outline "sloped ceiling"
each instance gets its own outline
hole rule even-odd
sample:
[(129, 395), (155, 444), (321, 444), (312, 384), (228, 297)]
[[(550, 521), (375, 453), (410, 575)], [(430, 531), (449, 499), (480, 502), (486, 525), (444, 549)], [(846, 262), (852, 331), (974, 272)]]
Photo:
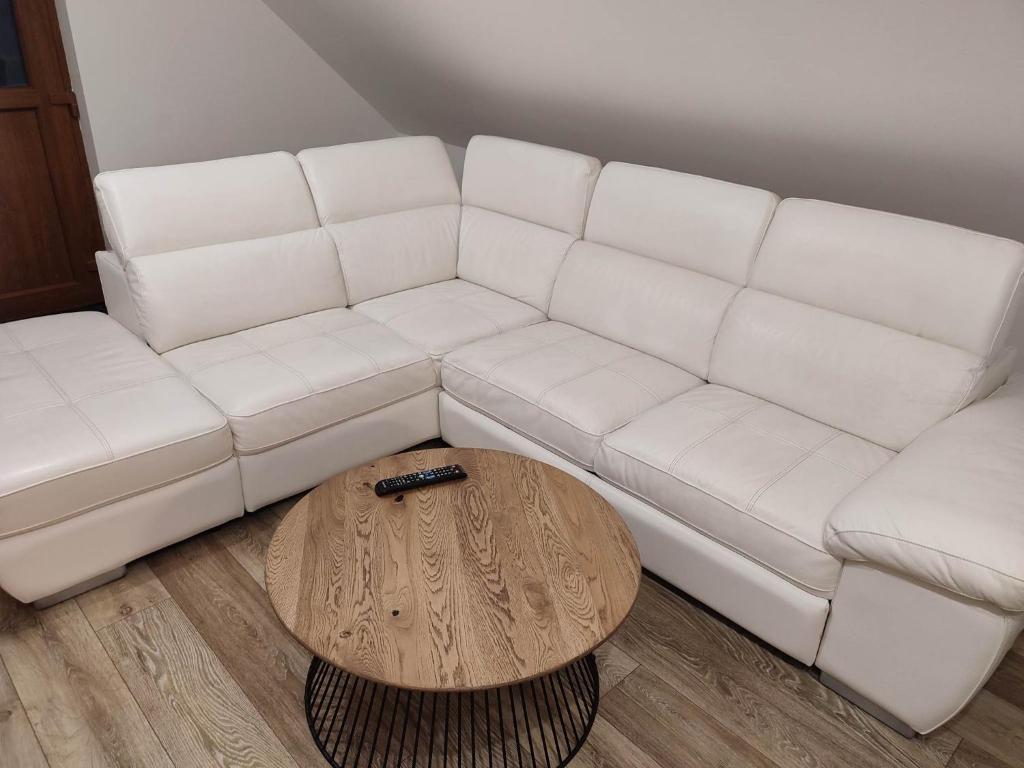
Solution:
[(1024, 239), (1024, 4), (1018, 0), (859, 0), (855, 2), (798, 0), (524, 0), (500, 3), (483, 0), (264, 0), (298, 34), (402, 132), (438, 134), (449, 143), (464, 145), (474, 133), (494, 133), (578, 149), (601, 157), (658, 165), (771, 188), (784, 196), (810, 196), (928, 217)]

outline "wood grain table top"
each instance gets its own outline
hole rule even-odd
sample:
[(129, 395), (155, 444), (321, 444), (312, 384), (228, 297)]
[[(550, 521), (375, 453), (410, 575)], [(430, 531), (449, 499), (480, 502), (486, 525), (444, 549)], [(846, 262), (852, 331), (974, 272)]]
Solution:
[[(634, 540), (616, 510), (584, 483), (549, 465), (502, 451), (446, 448), (390, 456), (333, 477), (295, 504), (275, 533), (267, 553), (266, 584), (271, 603), (284, 625), (310, 652), (360, 677), (407, 689), (439, 691), (478, 690), (512, 684), (549, 673), (591, 652), (616, 630), (631, 610), (639, 589), (641, 567)], [(464, 466), (469, 479), (417, 489), (400, 496), (377, 497), (372, 489), (378, 479), (454, 463)]]

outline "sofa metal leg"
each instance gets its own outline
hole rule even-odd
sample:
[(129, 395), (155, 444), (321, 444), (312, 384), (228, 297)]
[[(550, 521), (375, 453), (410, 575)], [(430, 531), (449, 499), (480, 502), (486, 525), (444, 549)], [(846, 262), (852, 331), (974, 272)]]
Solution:
[(90, 590), (121, 578), (126, 572), (126, 565), (111, 570), (100, 574), (87, 580), (71, 586), (61, 591), (33, 602), (33, 606), (39, 610), (47, 608)]
[(907, 738), (913, 738), (918, 735), (914, 729), (890, 713), (861, 695), (824, 671), (820, 671), (820, 682), (825, 686), (903, 736)]

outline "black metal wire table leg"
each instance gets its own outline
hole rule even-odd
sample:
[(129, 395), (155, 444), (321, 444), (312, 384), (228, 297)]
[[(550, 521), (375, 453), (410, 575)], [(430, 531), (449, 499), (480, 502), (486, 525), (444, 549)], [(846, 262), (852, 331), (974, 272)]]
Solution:
[(587, 738), (595, 720), (599, 698), (599, 677), (595, 657), (591, 654), (562, 669), (538, 679), (488, 691), (456, 693), (410, 691), (379, 684), (348, 673), (314, 656), (308, 671), (304, 696), (306, 716), (313, 739), (328, 763), (336, 768), (540, 768), (563, 768), (573, 759)]

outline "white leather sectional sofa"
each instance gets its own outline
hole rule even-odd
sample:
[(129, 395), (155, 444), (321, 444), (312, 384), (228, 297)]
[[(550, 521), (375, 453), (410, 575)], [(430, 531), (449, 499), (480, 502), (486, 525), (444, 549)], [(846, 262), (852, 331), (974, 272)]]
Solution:
[(1024, 624), (1024, 382), (1005, 383), (1014, 359), (1006, 344), (1024, 270), (1024, 246), (933, 222), (810, 200), (780, 200), (770, 192), (665, 170), (598, 161), (577, 153), (492, 137), (471, 140), (461, 191), (438, 139), (410, 138), (102, 174), (95, 183), (111, 251), (97, 255), (110, 317), (85, 312), (0, 326), (0, 587), (28, 602), (99, 580), (135, 557), (316, 484), (341, 470), (439, 435), (453, 445), (502, 448), (546, 460), (585, 480), (619, 508), (638, 540), (645, 566), (805, 664), (819, 666), (828, 683), (904, 729), (929, 732), (955, 714), (985, 682)]

